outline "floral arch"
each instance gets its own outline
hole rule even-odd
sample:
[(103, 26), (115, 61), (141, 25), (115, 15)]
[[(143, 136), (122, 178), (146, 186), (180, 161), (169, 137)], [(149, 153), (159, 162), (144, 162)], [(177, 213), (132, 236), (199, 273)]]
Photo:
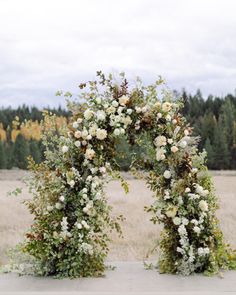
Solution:
[[(191, 136), (192, 130), (180, 112), (183, 102), (179, 100), (175, 100), (171, 92), (165, 89), (158, 90), (164, 82), (160, 79), (152, 85), (144, 87), (139, 79), (131, 89), (125, 77), (121, 73), (118, 83), (111, 75), (107, 78), (98, 71), (98, 80), (81, 84), (80, 100), (84, 104), (69, 101), (68, 105), (73, 114), (69, 129), (65, 129), (64, 135), (59, 137), (55, 135), (52, 127), (43, 139), (47, 148), (46, 159), (41, 165), (31, 164), (33, 175), (29, 184), (34, 194), (34, 199), (26, 203), (35, 217), (31, 228), (26, 235), (26, 241), (20, 246), (24, 253), (28, 253), (32, 260), (28, 265), (34, 273), (62, 277), (74, 277), (102, 275), (105, 269), (105, 261), (108, 251), (109, 231), (113, 229), (120, 231), (119, 218), (113, 218), (104, 191), (104, 184), (110, 176), (119, 177), (125, 187), (125, 183), (119, 175), (114, 159), (116, 139), (123, 135), (133, 144), (143, 145), (148, 142), (145, 161), (141, 163), (142, 169), (149, 170), (145, 180), (153, 192), (154, 202), (147, 210), (152, 213), (152, 222), (164, 224), (160, 244), (161, 252), (158, 262), (158, 267), (161, 273), (177, 273), (188, 275), (195, 272), (216, 273), (221, 268), (236, 268), (235, 254), (225, 244), (215, 214), (217, 203), (211, 181), (204, 163), (205, 154), (197, 150), (197, 139)], [(45, 115), (45, 123), (53, 125), (53, 116)]]

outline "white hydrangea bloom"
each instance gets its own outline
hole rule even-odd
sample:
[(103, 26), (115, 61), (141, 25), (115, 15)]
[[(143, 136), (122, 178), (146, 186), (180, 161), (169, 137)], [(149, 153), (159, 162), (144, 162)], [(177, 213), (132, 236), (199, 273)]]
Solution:
[(119, 98), (119, 101), (120, 105), (125, 106), (128, 102), (129, 101), (129, 97), (124, 95), (123, 96)]
[(201, 200), (199, 203), (199, 207), (203, 212), (208, 211), (208, 205), (206, 201), (205, 200)]
[(171, 172), (169, 170), (165, 170), (164, 175), (163, 173), (164, 178), (169, 179), (170, 179), (172, 175), (171, 176)]
[(104, 121), (106, 118), (106, 113), (102, 110), (97, 111), (97, 115), (96, 113), (97, 119), (99, 121)]
[(159, 135), (161, 136), (157, 136), (154, 141), (154, 143), (157, 147), (164, 146), (167, 144), (167, 140), (165, 136)]
[(62, 147), (62, 151), (63, 153), (67, 153), (69, 149), (69, 147), (65, 145), (63, 146)]
[(164, 102), (162, 105), (162, 110), (165, 112), (169, 112), (171, 110), (172, 106), (172, 104), (168, 102)]
[(89, 149), (86, 149), (85, 155), (86, 159), (92, 160), (93, 159), (95, 155), (95, 151), (93, 149), (87, 148)]
[(96, 137), (100, 140), (104, 140), (107, 136), (107, 131), (104, 129), (102, 129), (98, 128), (96, 132)]
[(93, 116), (93, 111), (90, 110), (90, 109), (86, 109), (88, 110), (85, 110), (84, 114), (84, 118), (87, 120), (90, 120)]

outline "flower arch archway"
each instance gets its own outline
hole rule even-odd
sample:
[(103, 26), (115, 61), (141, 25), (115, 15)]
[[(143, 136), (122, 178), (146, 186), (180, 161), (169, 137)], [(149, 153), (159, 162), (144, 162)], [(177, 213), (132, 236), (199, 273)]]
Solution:
[[(132, 89), (128, 87), (128, 83), (122, 73), (118, 82), (110, 75), (107, 79), (100, 71), (97, 80), (79, 85), (83, 92), (79, 95), (83, 104), (69, 101), (68, 105), (73, 114), (69, 129), (64, 136), (53, 137), (53, 128), (44, 140), (47, 148), (45, 162), (39, 165), (32, 164), (34, 175), (30, 184), (34, 191), (34, 199), (28, 202), (28, 206), (35, 217), (34, 222), (22, 246), (24, 251), (34, 257), (34, 271), (44, 275), (53, 275), (64, 277), (92, 276), (102, 274), (105, 268), (105, 259), (108, 251), (109, 229), (120, 230), (118, 219), (111, 218), (110, 209), (103, 190), (108, 175), (114, 175), (116, 164), (114, 160), (116, 139), (123, 135), (133, 144), (142, 144), (149, 142), (147, 146), (145, 164), (149, 171), (146, 180), (154, 195), (154, 203), (146, 210), (152, 213), (151, 221), (163, 223), (164, 227), (160, 242), (161, 254), (157, 265), (161, 273), (180, 273), (186, 275), (196, 272), (216, 273), (221, 267), (235, 268), (235, 255), (224, 243), (215, 213), (217, 204), (211, 181), (204, 163), (204, 153), (199, 153), (195, 139), (192, 135), (192, 130), (180, 112), (182, 105), (181, 100), (174, 100), (170, 91), (158, 90), (164, 82), (160, 79), (152, 85), (144, 87), (139, 79)], [(52, 124), (53, 117), (46, 116), (46, 122)], [(115, 176), (123, 180), (116, 172)], [(65, 96), (71, 96), (68, 92)]]

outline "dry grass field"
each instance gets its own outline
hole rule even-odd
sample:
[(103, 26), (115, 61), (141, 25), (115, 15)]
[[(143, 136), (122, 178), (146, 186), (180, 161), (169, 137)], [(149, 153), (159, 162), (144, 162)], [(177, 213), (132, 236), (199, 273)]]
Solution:
[[(145, 256), (148, 250), (158, 241), (160, 230), (160, 226), (155, 226), (149, 221), (149, 217), (142, 208), (152, 202), (151, 193), (145, 186), (144, 182), (140, 180), (136, 180), (129, 177), (128, 182), (130, 186), (130, 192), (126, 195), (117, 181), (113, 181), (108, 185), (107, 190), (109, 201), (114, 207), (113, 214), (122, 214), (127, 218), (123, 223), (123, 229), (124, 239), (120, 239), (117, 235), (113, 234), (111, 249), (109, 256), (109, 260), (121, 260), (125, 261), (138, 260), (142, 260)], [(22, 200), (30, 197), (25, 188), (22, 195), (18, 197), (11, 197), (7, 196), (7, 192), (13, 190), (17, 187), (23, 187), (21, 180), (25, 173), (24, 171), (12, 170), (14, 171), (0, 171), (0, 262), (4, 264), (7, 260), (5, 252), (8, 248), (13, 246), (23, 238), (23, 234), (30, 224), (32, 218), (22, 203)], [(221, 209), (217, 212), (221, 222), (221, 226), (227, 240), (236, 248), (236, 172), (217, 172), (213, 177), (217, 194), (219, 197)]]

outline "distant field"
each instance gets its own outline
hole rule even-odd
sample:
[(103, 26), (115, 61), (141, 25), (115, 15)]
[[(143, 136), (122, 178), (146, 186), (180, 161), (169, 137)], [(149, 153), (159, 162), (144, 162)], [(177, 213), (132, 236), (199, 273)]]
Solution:
[[(151, 193), (145, 186), (144, 182), (140, 180), (136, 180), (131, 177), (127, 177), (130, 185), (130, 193), (125, 195), (118, 181), (113, 181), (108, 185), (107, 190), (109, 201), (114, 207), (113, 214), (122, 214), (127, 218), (123, 225), (124, 239), (120, 239), (115, 235), (112, 236), (112, 242), (109, 260), (142, 260), (150, 247), (151, 249), (158, 239), (161, 227), (157, 225), (155, 227), (149, 220), (149, 216), (143, 211), (143, 207), (152, 202)], [(27, 211), (23, 204), (21, 204), (22, 200), (31, 196), (25, 190), (21, 197), (10, 197), (6, 196), (7, 192), (23, 186), (21, 180), (26, 173), (23, 171), (17, 170), (7, 171), (0, 171), (0, 262), (5, 264), (6, 260), (5, 251), (21, 240), (25, 231), (32, 221), (32, 217)], [(221, 226), (227, 240), (236, 248), (236, 171), (218, 171), (213, 173), (213, 177), (217, 194), (219, 197), (221, 209), (217, 212), (221, 222)]]

